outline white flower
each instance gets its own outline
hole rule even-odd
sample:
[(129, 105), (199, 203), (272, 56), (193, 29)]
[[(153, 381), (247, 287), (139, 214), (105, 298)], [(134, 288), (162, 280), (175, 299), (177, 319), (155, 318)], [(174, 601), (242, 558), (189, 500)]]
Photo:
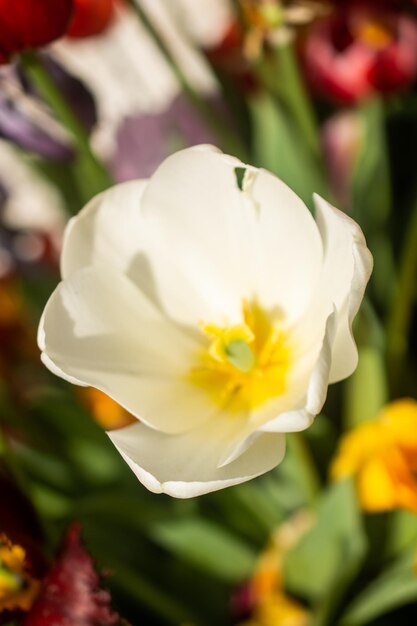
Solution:
[(163, 162), (151, 179), (121, 184), (95, 198), (67, 227), (62, 256), (62, 281), (46, 306), (40, 325), (39, 340), (43, 362), (55, 373), (73, 383), (93, 386), (105, 392), (138, 418), (138, 422), (108, 435), (141, 482), (150, 490), (187, 498), (245, 481), (274, 468), (284, 458), (285, 433), (306, 429), (324, 405), (328, 384), (349, 376), (357, 365), (357, 353), (351, 327), (372, 268), (372, 259), (360, 228), (349, 218), (316, 196), (316, 222), (300, 199), (281, 181), (267, 171), (255, 169), (206, 145), (178, 152)]

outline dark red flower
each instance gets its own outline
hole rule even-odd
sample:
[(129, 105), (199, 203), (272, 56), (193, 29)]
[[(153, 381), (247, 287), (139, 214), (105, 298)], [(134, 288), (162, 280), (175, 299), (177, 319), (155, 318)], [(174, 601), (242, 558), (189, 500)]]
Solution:
[(13, 0), (0, 0), (0, 62), (6, 62), (12, 54), (26, 49), (40, 47), (46, 45), (65, 34), (69, 24), (73, 8), (73, 0)]
[(303, 50), (303, 61), (308, 81), (314, 90), (319, 94), (335, 101), (348, 104), (362, 100), (376, 92), (385, 93), (392, 93), (409, 87), (417, 77), (417, 22), (410, 15), (388, 8), (386, 4), (378, 7), (372, 2), (341, 3), (337, 11), (313, 25), (308, 33)]
[(110, 608), (110, 592), (101, 589), (99, 577), (94, 568), (92, 559), (80, 541), (80, 528), (79, 524), (73, 524), (68, 532), (57, 560), (43, 581), (41, 589), (35, 602), (24, 622), (24, 626), (113, 626), (119, 622), (119, 616)]
[(79, 38), (91, 36), (99, 34), (109, 26), (113, 19), (115, 14), (115, 0), (74, 0), (74, 14), (68, 32), (68, 36), (75, 38)]

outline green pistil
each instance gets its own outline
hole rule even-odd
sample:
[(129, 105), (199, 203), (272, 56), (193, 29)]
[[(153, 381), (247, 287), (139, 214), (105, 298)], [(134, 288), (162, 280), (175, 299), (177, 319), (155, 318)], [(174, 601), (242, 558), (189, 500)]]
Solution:
[(244, 340), (237, 340), (229, 343), (225, 348), (225, 352), (228, 362), (240, 371), (247, 374), (253, 367), (255, 362), (255, 357), (253, 352), (249, 345)]

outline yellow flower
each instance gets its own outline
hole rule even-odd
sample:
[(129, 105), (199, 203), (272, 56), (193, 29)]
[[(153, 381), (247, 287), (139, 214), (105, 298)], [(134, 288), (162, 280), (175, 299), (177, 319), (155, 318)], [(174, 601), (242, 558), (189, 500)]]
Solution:
[(379, 512), (399, 508), (404, 508), (417, 513), (417, 402), (411, 399), (404, 399), (389, 403), (374, 420), (360, 425), (343, 438), (339, 451), (331, 467), (331, 475), (334, 480), (349, 476), (355, 476), (361, 508), (369, 512)]
[(273, 536), (269, 545), (263, 553), (260, 558), (250, 583), (251, 595), (253, 599), (253, 612), (250, 620), (239, 626), (307, 626), (310, 618), (308, 611), (300, 604), (285, 593), (282, 569), (283, 565), (283, 559), (286, 552), (297, 543), (305, 532), (310, 528), (312, 521), (311, 516), (307, 513), (302, 511), (280, 526)]
[(10, 541), (5, 535), (0, 534), (0, 612), (7, 610), (12, 611), (19, 609), (26, 611), (29, 610), (37, 594), (39, 587), (39, 582), (30, 577), (25, 571), (25, 563), (26, 555), (24, 550), (21, 546), (13, 544)]
[(264, 601), (255, 609), (254, 618), (248, 622), (243, 626), (307, 626), (309, 621), (309, 616), (306, 610), (300, 605), (282, 592), (277, 592), (266, 597)]

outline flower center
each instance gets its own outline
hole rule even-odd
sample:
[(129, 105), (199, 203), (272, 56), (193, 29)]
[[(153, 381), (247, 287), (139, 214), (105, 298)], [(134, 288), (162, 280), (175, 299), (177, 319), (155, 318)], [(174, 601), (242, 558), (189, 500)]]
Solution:
[(250, 328), (245, 324), (233, 326), (225, 329), (209, 324), (202, 327), (204, 332), (213, 337), (208, 351), (210, 356), (219, 363), (228, 363), (240, 371), (247, 373), (254, 367), (255, 361), (255, 356), (253, 351), (249, 344), (253, 343), (255, 337)]
[(359, 40), (369, 46), (378, 50), (386, 47), (391, 44), (393, 40), (393, 36), (389, 28), (382, 23), (375, 20), (371, 20), (362, 22), (358, 25), (356, 34)]
[(198, 357), (199, 363), (189, 374), (190, 381), (205, 390), (218, 405), (232, 412), (249, 411), (260, 406), (269, 399), (283, 394), (285, 390), (287, 375), (290, 364), (290, 348), (288, 338), (288, 332), (284, 330), (275, 316), (266, 314), (256, 303), (249, 305), (246, 301), (243, 305), (243, 324), (221, 327), (211, 324), (203, 324), (201, 327), (208, 340), (207, 347)]

